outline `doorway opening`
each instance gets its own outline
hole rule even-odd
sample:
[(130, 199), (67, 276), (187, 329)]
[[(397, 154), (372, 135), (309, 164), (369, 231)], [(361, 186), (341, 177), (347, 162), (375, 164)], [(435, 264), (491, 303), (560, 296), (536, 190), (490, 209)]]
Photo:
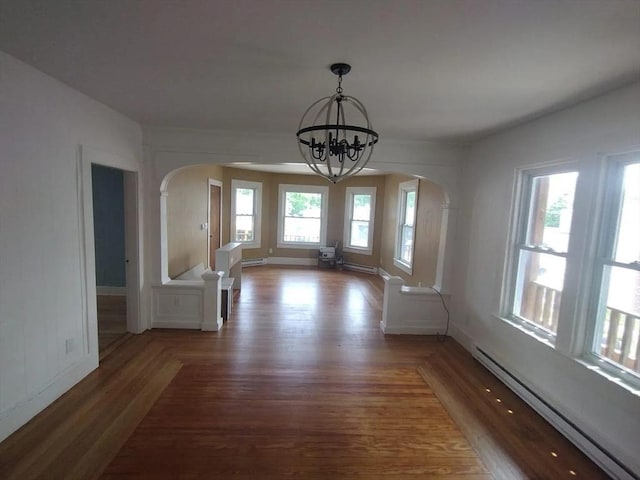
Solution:
[(209, 179), (208, 212), (208, 263), (211, 270), (215, 270), (215, 252), (221, 245), (221, 228), (222, 188), (222, 183), (213, 179)]
[(125, 215), (124, 171), (92, 163), (91, 168), (93, 203), (93, 219), (94, 231), (98, 341), (98, 348), (101, 359), (127, 337), (127, 305)]

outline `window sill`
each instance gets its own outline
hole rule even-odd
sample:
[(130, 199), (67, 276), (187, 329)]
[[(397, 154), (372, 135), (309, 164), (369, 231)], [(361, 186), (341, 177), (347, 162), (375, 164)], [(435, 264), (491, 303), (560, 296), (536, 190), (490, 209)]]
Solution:
[(406, 263), (402, 261), (395, 258), (394, 258), (393, 262), (395, 266), (406, 273), (407, 273), (411, 275), (412, 273), (412, 265)]
[(594, 372), (633, 394), (640, 397), (640, 380), (631, 374), (622, 369), (594, 355), (588, 354), (581, 358), (574, 358), (577, 362), (589, 370)]
[(555, 337), (548, 334), (544, 331), (536, 328), (532, 325), (531, 326), (515, 319), (495, 314), (493, 317), (501, 321), (506, 323), (522, 332), (540, 342), (550, 347), (555, 349)]

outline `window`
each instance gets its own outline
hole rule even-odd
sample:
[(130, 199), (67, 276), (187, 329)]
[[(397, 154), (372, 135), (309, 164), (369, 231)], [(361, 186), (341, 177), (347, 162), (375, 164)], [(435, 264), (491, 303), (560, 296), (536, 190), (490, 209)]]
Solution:
[(231, 203), (231, 237), (232, 241), (243, 243), (246, 247), (253, 248), (259, 248), (261, 244), (261, 210), (262, 184), (258, 182), (253, 182), (238, 180), (232, 180), (231, 187), (232, 196)]
[(371, 255), (372, 251), (373, 233), (374, 228), (376, 189), (375, 187), (347, 187), (346, 191), (345, 208), (344, 235), (344, 250)]
[(595, 282), (597, 291), (595, 296), (593, 332), (591, 346), (591, 354), (604, 363), (614, 365), (629, 373), (640, 376), (640, 159), (636, 156), (622, 156), (613, 159), (607, 176), (599, 250), (596, 260)]
[(551, 170), (535, 170), (522, 173), (518, 226), (513, 255), (513, 283), (511, 287), (511, 302), (509, 314), (510, 318), (522, 322), (524, 326), (531, 327), (547, 338), (553, 339), (557, 331), (558, 317), (565, 278), (565, 272), (571, 228), (573, 205), (578, 175), (577, 171), (562, 171), (556, 168)]
[(287, 185), (281, 184), (279, 188), (278, 248), (317, 248), (321, 246), (325, 246), (326, 238), (328, 187), (319, 186)]
[(640, 151), (629, 154), (611, 156), (601, 162), (591, 162), (523, 171), (518, 176), (511, 249), (503, 291), (503, 317), (518, 324), (534, 336), (547, 342), (565, 356), (581, 359), (597, 367), (593, 370), (617, 377), (623, 384), (638, 388), (640, 382)]
[(407, 273), (411, 274), (412, 270), (415, 234), (415, 225), (417, 209), (418, 185), (418, 179), (400, 183), (399, 187), (398, 208), (397, 225), (396, 242), (394, 260), (394, 265)]

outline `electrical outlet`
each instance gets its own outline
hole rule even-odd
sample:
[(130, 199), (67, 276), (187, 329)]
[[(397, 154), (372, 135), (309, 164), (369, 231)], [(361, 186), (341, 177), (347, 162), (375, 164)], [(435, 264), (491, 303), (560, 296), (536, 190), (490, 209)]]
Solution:
[(268, 253), (271, 254), (273, 253), (273, 249), (271, 248), (269, 248)]
[(67, 354), (71, 353), (74, 349), (74, 340), (71, 338), (65, 340), (65, 350), (66, 354)]

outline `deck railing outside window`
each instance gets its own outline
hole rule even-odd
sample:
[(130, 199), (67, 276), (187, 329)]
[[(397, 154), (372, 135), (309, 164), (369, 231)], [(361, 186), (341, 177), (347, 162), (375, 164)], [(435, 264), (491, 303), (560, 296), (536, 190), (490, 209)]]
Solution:
[[(640, 375), (640, 318), (630, 313), (607, 306), (606, 311), (603, 337), (597, 352), (601, 356)], [(524, 318), (546, 330), (557, 331), (558, 313), (562, 292), (537, 282), (529, 282), (525, 289), (522, 309)]]

